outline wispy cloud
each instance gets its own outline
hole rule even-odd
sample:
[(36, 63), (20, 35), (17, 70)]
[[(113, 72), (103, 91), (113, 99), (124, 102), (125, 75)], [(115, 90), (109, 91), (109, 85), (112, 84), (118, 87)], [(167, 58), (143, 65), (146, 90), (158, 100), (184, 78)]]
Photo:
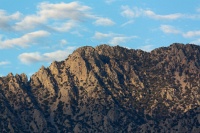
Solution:
[(173, 20), (177, 19), (185, 17), (184, 16), (184, 14), (178, 13), (163, 15), (157, 14), (154, 12), (150, 10), (144, 10), (143, 13), (144, 15), (149, 17), (150, 18), (156, 19), (159, 20)]
[[(90, 12), (92, 8), (88, 6), (84, 5), (79, 2), (75, 2), (65, 3), (63, 2), (54, 4), (47, 2), (43, 2), (38, 5), (36, 14), (33, 14), (25, 16), (21, 21), (16, 23), (14, 27), (15, 30), (27, 30), (34, 29), (38, 27), (46, 27), (51, 28), (54, 30), (63, 32), (67, 32), (71, 29), (77, 26), (79, 22), (83, 22), (88, 20), (89, 19), (93, 19), (95, 20), (94, 24), (96, 25), (105, 26), (110, 26), (115, 24), (111, 19), (102, 17), (98, 17), (97, 15), (93, 14)], [(56, 27), (55, 25), (56, 22)]]
[(93, 37), (94, 39), (101, 40), (108, 39), (108, 42), (105, 42), (110, 44), (113, 45), (118, 45), (126, 42), (131, 40), (135, 38), (137, 38), (137, 36), (128, 36), (121, 34), (111, 33), (113, 32), (107, 33), (95, 32), (94, 36)]
[(24, 53), (20, 54), (18, 57), (18, 58), (23, 64), (27, 64), (27, 65), (40, 62), (45, 62), (60, 61), (66, 59), (69, 54), (73, 52), (73, 50), (77, 47), (67, 47), (67, 49), (63, 50), (58, 50), (53, 52), (45, 53), (41, 54), (40, 52)]
[(160, 30), (164, 32), (164, 33), (171, 34), (179, 34), (185, 38), (187, 38), (200, 37), (200, 30), (190, 31), (182, 32), (184, 31), (179, 30), (173, 26), (169, 25), (161, 25), (160, 28)]
[(197, 8), (196, 11), (199, 12), (200, 12), (200, 8)]
[(32, 29), (38, 26), (46, 24), (49, 20), (53, 20), (55, 21), (60, 20), (69, 21), (67, 20), (81, 21), (85, 19), (88, 15), (88, 12), (91, 8), (88, 6), (83, 5), (78, 2), (64, 3), (63, 2), (55, 4), (50, 3), (46, 2), (43, 2), (38, 5), (38, 10), (36, 14), (29, 15), (25, 16), (23, 20), (22, 20), (16, 24), (15, 29), (18, 30)]
[(101, 40), (102, 39), (108, 38), (116, 35), (113, 33), (107, 33), (95, 32), (94, 36), (92, 37), (95, 39)]
[(154, 49), (154, 46), (152, 45), (145, 45), (138, 48), (139, 49), (140, 49), (144, 51), (149, 52)]
[(29, 33), (26, 34), (18, 38), (9, 39), (5, 40), (1, 40), (3, 39), (1, 37), (0, 44), (0, 49), (11, 48), (16, 46), (21, 47), (26, 47), (32, 44), (34, 44), (38, 42), (38, 40), (49, 35), (50, 35), (50, 33), (46, 31), (44, 31), (40, 30), (42, 31), (37, 31)]
[(68, 43), (67, 40), (63, 39), (61, 40), (60, 41), (61, 46), (62, 45), (66, 45)]
[(165, 33), (169, 33), (178, 34), (182, 32), (180, 31), (174, 27), (170, 25), (161, 25), (160, 27), (161, 31), (163, 31)]
[(158, 14), (153, 11), (149, 9), (144, 9), (136, 7), (132, 7), (132, 8), (127, 5), (123, 6), (121, 6), (121, 11), (122, 9), (121, 14), (122, 16), (130, 19), (131, 17), (131, 19), (139, 17), (146, 17), (157, 20), (173, 20), (182, 19), (180, 18), (185, 19), (195, 19), (200, 18), (200, 15), (198, 14), (184, 14), (180, 13), (164, 14)]
[(12, 29), (12, 25), (10, 25), (10, 21), (11, 22), (14, 20), (19, 20), (21, 18), (22, 14), (20, 12), (16, 12), (10, 15), (8, 15), (6, 11), (2, 10), (0, 10), (0, 19), (1, 17), (0, 22), (0, 29), (7, 30), (11, 30)]
[(198, 31), (189, 31), (183, 34), (184, 37), (189, 38), (197, 36), (200, 36), (200, 30), (196, 30)]
[(134, 20), (130, 20), (126, 22), (121, 25), (121, 27), (124, 27), (130, 24), (134, 23)]
[(197, 39), (193, 41), (189, 42), (192, 44), (200, 45), (200, 38), (198, 39)]
[(98, 15), (92, 13), (91, 10), (92, 8), (83, 4), (80, 2), (74, 1), (76, 2), (72, 2), (66, 3), (62, 2), (58, 3), (42, 2), (38, 4), (35, 14), (31, 14), (25, 15), (19, 12), (16, 12), (12, 14), (8, 14), (5, 10), (0, 10), (0, 29), (4, 30), (23, 31), (27, 30), (25, 31), (35, 30), (39, 28), (44, 30), (44, 28), (48, 28), (54, 30), (63, 32), (67, 32), (71, 29), (76, 27), (79, 23), (80, 22), (84, 22), (92, 19), (92, 20), (96, 21), (94, 23), (95, 25), (104, 26), (111, 26), (115, 24), (110, 18), (102, 17), (98, 17)]
[(59, 32), (67, 32), (76, 27), (78, 26), (76, 25), (78, 25), (76, 21), (69, 21), (65, 23), (60, 23), (62, 24), (58, 23), (51, 26), (48, 27), (50, 27), (54, 30), (58, 31)]
[(106, 0), (104, 1), (108, 4), (110, 4), (116, 1), (117, 0)]
[(109, 44), (114, 45), (119, 45), (127, 42), (128, 41), (132, 40), (134, 38), (138, 38), (135, 36), (122, 36), (124, 35), (120, 36), (114, 37), (109, 41)]
[(0, 66), (2, 66), (10, 64), (10, 62), (8, 61), (1, 61), (0, 64)]
[(111, 26), (115, 24), (111, 19), (107, 18), (98, 18), (94, 23), (95, 25), (106, 26)]
[(143, 14), (143, 10), (136, 7), (132, 8), (131, 8), (128, 6), (121, 6), (122, 11), (121, 14), (123, 17), (131, 18), (135, 18), (141, 16)]
[(33, 52), (31, 53), (24, 53), (19, 55), (18, 57), (22, 63), (26, 64), (30, 64), (43, 61), (43, 59), (42, 55), (38, 52)]

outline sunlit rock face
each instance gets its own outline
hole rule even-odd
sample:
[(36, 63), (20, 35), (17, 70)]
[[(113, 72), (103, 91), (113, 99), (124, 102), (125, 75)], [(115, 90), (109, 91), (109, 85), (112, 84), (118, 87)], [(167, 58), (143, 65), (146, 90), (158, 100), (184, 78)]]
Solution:
[(156, 49), (150, 52), (145, 52), (141, 50), (133, 50), (117, 46), (113, 47), (106, 45), (101, 45), (94, 48), (88, 46), (79, 48), (72, 53), (66, 60), (59, 62), (53, 62), (48, 68), (42, 67), (28, 80), (26, 74), (17, 75), (9, 74), (5, 77), (0, 77), (0, 132), (78, 132), (159, 132), (200, 132), (200, 46), (188, 44), (187, 45), (175, 43), (169, 46)]

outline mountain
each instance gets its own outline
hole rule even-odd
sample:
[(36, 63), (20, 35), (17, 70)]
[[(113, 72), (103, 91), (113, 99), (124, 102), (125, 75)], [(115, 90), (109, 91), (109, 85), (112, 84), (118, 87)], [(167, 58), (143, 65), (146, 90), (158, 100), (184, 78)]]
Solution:
[(183, 132), (191, 132), (196, 133), (200, 131), (200, 46), (189, 44), (183, 44), (175, 43), (167, 47), (161, 47), (150, 52), (146, 52), (139, 50), (128, 49), (118, 46), (101, 45), (94, 48), (89, 46), (79, 48), (72, 53), (66, 60), (59, 62), (53, 62), (50, 66), (46, 68), (42, 66), (39, 71), (32, 75), (29, 81), (25, 74), (15, 75), (11, 73), (4, 77), (0, 77), (0, 132), (77, 132), (105, 132), (109, 133), (116, 132)]

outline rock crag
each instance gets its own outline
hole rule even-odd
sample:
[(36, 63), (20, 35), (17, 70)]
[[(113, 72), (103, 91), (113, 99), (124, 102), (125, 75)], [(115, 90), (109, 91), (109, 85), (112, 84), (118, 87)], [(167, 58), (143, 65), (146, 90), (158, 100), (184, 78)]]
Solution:
[(146, 52), (139, 50), (128, 49), (118, 46), (113, 47), (106, 45), (101, 45), (94, 48), (89, 46), (79, 48), (72, 53), (66, 60), (59, 62), (53, 62), (48, 68), (42, 67), (28, 80), (26, 74), (14, 75), (11, 73), (4, 77), (0, 77), (0, 132), (62, 132), (105, 132), (109, 133), (120, 132), (146, 132), (189, 132), (198, 133), (200, 130), (200, 46), (189, 44), (188, 45), (176, 43), (166, 47), (161, 47), (150, 52)]

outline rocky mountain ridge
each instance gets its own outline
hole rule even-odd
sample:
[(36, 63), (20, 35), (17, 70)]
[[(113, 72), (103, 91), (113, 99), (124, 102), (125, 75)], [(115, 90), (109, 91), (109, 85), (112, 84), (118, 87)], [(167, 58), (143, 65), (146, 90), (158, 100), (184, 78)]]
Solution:
[(189, 44), (185, 45), (176, 43), (169, 46), (156, 49), (150, 52), (146, 52), (139, 50), (128, 49), (118, 46), (113, 47), (106, 45), (101, 45), (94, 48), (89, 46), (79, 48), (72, 53), (66, 60), (59, 62), (53, 62), (48, 68), (42, 67), (28, 80), (25, 74), (18, 75), (9, 74), (5, 77), (0, 77), (0, 132), (198, 132), (200, 129), (200, 79), (200, 46)]

